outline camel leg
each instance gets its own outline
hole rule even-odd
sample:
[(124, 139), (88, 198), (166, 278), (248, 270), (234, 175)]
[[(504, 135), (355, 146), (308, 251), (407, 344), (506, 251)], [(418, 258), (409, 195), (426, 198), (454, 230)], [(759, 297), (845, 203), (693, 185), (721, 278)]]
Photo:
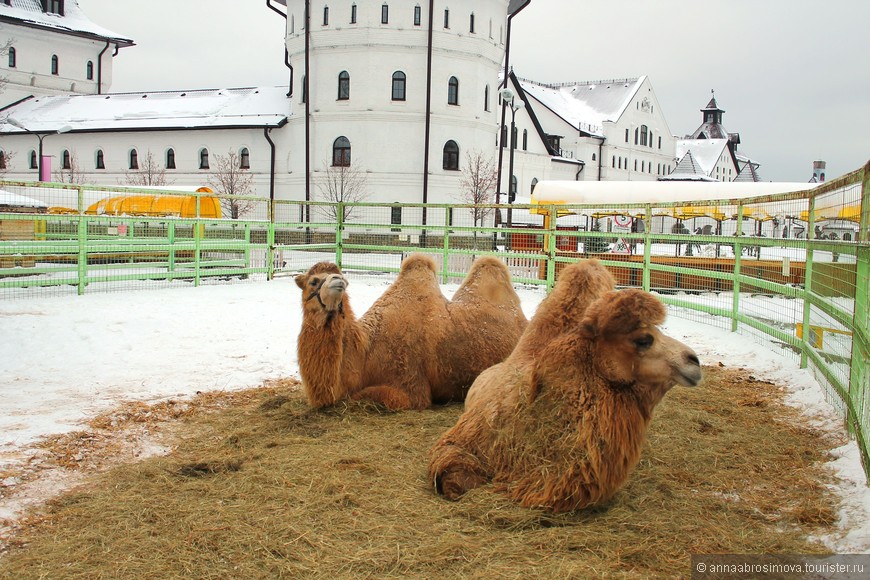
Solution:
[(407, 393), (401, 390), (388, 386), (372, 386), (361, 390), (355, 393), (350, 397), (354, 400), (369, 400), (382, 405), (391, 410), (402, 410), (416, 408), (412, 403)]
[(452, 444), (437, 445), (433, 450), (429, 468), (429, 477), (437, 492), (452, 500), (457, 500), (468, 491), (487, 483), (490, 478), (480, 460), (473, 454), (461, 447)]

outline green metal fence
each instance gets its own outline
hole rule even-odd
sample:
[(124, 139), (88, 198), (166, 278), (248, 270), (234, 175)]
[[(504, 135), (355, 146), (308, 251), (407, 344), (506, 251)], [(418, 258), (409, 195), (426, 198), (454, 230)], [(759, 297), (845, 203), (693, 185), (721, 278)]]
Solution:
[[(637, 287), (658, 293), (672, 314), (771, 342), (813, 373), (857, 440), (868, 477), (870, 426), (870, 306), (870, 164), (844, 177), (803, 192), (735, 200), (708, 200), (692, 203), (565, 205), (547, 207), (300, 202), (218, 196), (213, 193), (0, 181), (0, 296), (5, 298), (194, 285), (270, 278), (305, 270), (318, 260), (336, 261), (350, 277), (395, 274), (407, 253), (424, 252), (435, 257), (443, 283), (461, 280), (476, 255), (496, 255), (508, 265), (515, 283), (549, 292), (565, 264), (584, 258), (596, 257), (608, 267), (621, 287)], [(218, 217), (239, 212), (239, 220)]]

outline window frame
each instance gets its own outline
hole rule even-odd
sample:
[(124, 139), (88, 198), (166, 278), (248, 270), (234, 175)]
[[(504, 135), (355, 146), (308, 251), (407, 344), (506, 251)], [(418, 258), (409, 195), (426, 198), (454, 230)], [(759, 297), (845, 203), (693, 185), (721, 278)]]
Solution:
[(128, 153), (128, 168), (131, 170), (139, 170), (138, 152), (136, 148), (132, 148)]
[(95, 153), (95, 169), (100, 170), (106, 170), (105, 163), (105, 159), (103, 150), (98, 148)]
[(171, 147), (166, 150), (165, 157), (165, 169), (176, 169), (176, 155), (174, 150), (175, 149)]
[(94, 65), (93, 61), (89, 60), (86, 64), (86, 79), (89, 80), (94, 80)]
[(448, 140), (445, 144), (443, 148), (442, 169), (448, 171), (459, 171), (459, 160), (460, 150), (458, 144), (453, 140)]
[(341, 101), (350, 99), (350, 75), (345, 69), (338, 74), (337, 96), (337, 100)]
[(51, 74), (55, 76), (59, 76), (59, 57), (54, 53), (51, 57)]
[(402, 71), (395, 71), (392, 76), (391, 95), (391, 101), (406, 101), (407, 75)]
[(204, 147), (199, 150), (198, 158), (199, 156), (199, 170), (206, 170), (210, 169), (209, 156), (209, 152), (207, 147)]
[(350, 167), (352, 160), (352, 147), (348, 138), (342, 135), (336, 138), (333, 143), (332, 150), (332, 167)]
[(448, 97), (447, 101), (448, 105), (459, 106), (459, 79), (455, 76), (451, 76), (448, 82)]

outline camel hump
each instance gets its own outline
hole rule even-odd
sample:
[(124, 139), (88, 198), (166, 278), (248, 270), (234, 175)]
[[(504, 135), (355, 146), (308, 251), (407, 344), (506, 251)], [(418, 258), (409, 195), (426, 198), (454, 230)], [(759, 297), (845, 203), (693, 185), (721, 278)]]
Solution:
[(427, 269), (434, 274), (437, 271), (435, 262), (433, 258), (425, 254), (418, 253), (414, 253), (403, 260), (400, 269), (400, 274), (407, 272), (423, 269)]
[(513, 287), (510, 273), (506, 265), (500, 260), (492, 256), (484, 256), (475, 260), (469, 272), (456, 292), (453, 297), (453, 302), (460, 302), (467, 298), (472, 297), (480, 298), (496, 304), (503, 305), (518, 306), (519, 300)]

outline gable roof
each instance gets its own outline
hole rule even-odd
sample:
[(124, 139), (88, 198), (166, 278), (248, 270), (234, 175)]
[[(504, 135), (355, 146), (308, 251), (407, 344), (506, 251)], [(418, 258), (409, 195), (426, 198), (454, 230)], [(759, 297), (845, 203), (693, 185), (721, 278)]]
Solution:
[(731, 156), (730, 149), (728, 149), (728, 139), (682, 139), (676, 141), (675, 148), (675, 155), (678, 159), (690, 153), (701, 171), (708, 176), (711, 176), (722, 154), (726, 152)]
[(638, 78), (571, 83), (543, 84), (526, 79), (518, 79), (523, 90), (529, 97), (533, 98), (577, 130), (588, 135), (603, 136), (603, 123), (608, 121), (615, 122), (620, 118), (647, 77), (642, 76)]
[(660, 181), (717, 181), (709, 176), (697, 162), (694, 157), (691, 150), (687, 150), (673, 170), (669, 175), (659, 178)]
[(11, 6), (0, 2), (0, 22), (5, 21), (31, 27), (114, 42), (120, 47), (132, 46), (136, 43), (131, 40), (96, 24), (87, 17), (78, 4), (77, 0), (65, 0), (64, 5), (64, 15), (49, 13), (44, 11), (40, 0), (11, 0)]
[(291, 100), (286, 97), (286, 87), (242, 88), (136, 93), (115, 93), (100, 95), (70, 95), (39, 97), (31, 97), (3, 109), (4, 117), (0, 125), (0, 133), (24, 133), (23, 129), (8, 122), (9, 117), (30, 132), (53, 132), (59, 130), (73, 132), (235, 128), (256, 127), (280, 127), (286, 123), (291, 112)]

